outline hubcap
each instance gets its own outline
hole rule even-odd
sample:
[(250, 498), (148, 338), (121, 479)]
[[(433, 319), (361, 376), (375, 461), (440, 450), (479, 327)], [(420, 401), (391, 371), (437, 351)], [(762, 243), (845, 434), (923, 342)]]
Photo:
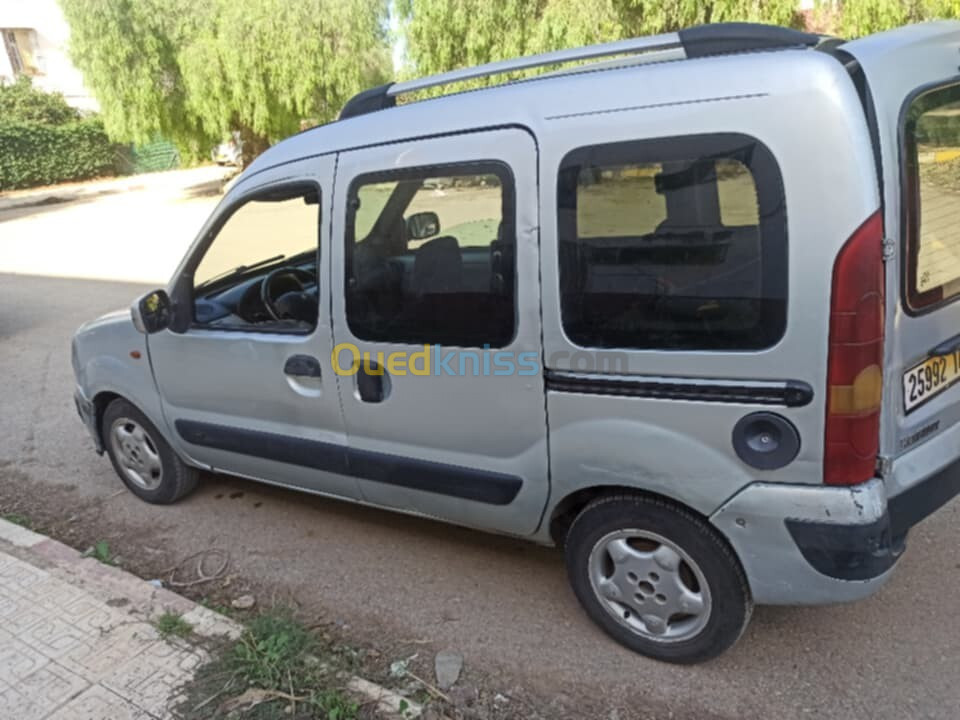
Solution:
[(711, 613), (711, 596), (703, 573), (690, 556), (674, 543), (655, 533), (634, 529), (613, 532), (600, 539), (591, 551), (588, 568), (592, 589), (603, 606), (619, 623), (637, 635), (659, 642), (679, 642), (696, 636), (706, 625)]
[(127, 418), (118, 418), (111, 427), (110, 436), (112, 450), (123, 473), (130, 482), (145, 490), (154, 490), (160, 485), (162, 478), (162, 464), (156, 446), (144, 428), (134, 420)]

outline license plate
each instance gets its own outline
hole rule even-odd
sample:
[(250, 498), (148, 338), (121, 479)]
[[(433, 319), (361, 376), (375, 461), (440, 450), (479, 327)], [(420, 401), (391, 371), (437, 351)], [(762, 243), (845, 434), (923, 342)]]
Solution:
[(960, 379), (960, 351), (949, 354), (930, 357), (923, 362), (906, 371), (903, 376), (904, 403), (906, 413), (910, 412), (947, 389)]

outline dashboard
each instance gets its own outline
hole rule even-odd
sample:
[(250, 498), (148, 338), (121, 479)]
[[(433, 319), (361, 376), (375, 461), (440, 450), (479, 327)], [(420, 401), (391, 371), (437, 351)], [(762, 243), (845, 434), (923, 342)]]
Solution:
[[(296, 319), (275, 320), (268, 311), (262, 297), (262, 285), (273, 268), (267, 268), (253, 276), (245, 276), (227, 287), (216, 287), (208, 291), (202, 291), (194, 300), (194, 324), (207, 328), (240, 329), (254, 327), (259, 330), (274, 329), (286, 331), (308, 329), (315, 323)], [(274, 300), (287, 293), (299, 293), (314, 309), (314, 318), (318, 300), (318, 284), (315, 280), (310, 282), (300, 281), (292, 275), (278, 274), (271, 283), (271, 295)], [(288, 266), (312, 273), (315, 266), (313, 262)]]

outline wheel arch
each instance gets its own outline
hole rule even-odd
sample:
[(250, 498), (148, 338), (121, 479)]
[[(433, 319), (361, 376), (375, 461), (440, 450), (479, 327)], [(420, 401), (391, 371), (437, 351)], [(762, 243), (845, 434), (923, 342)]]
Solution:
[(612, 484), (610, 485), (595, 485), (576, 489), (554, 504), (550, 512), (547, 528), (551, 540), (559, 547), (563, 546), (567, 531), (575, 518), (589, 503), (598, 498), (609, 495), (626, 494), (641, 496), (657, 499), (680, 508), (707, 522), (709, 518), (694, 508), (670, 496), (633, 486)]
[(115, 389), (104, 389), (95, 394), (92, 401), (94, 407), (95, 427), (101, 447), (106, 447), (106, 438), (104, 434), (103, 423), (104, 414), (108, 406), (115, 400), (123, 400), (131, 405), (144, 415), (164, 438), (169, 444), (169, 440), (166, 436), (166, 425), (161, 414), (152, 412), (150, 408), (146, 407), (128, 394), (119, 392)]
[(101, 447), (106, 447), (105, 439), (103, 431), (103, 418), (107, 407), (116, 399), (127, 399), (117, 393), (110, 391), (103, 391), (95, 395), (92, 401), (94, 408), (95, 427), (97, 435), (97, 439)]

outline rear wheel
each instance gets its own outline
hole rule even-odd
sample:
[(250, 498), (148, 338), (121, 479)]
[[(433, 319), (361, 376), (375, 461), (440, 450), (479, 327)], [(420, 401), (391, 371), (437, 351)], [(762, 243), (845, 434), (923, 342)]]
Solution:
[(107, 451), (115, 470), (123, 482), (135, 495), (148, 502), (156, 504), (170, 504), (192, 491), (198, 480), (198, 470), (187, 465), (180, 459), (151, 422), (135, 407), (124, 399), (117, 399), (109, 404), (103, 414), (101, 432)]
[(575, 593), (590, 617), (618, 642), (637, 652), (659, 660), (676, 663), (696, 663), (716, 657), (737, 642), (752, 614), (752, 600), (742, 567), (720, 535), (705, 522), (688, 511), (662, 500), (636, 495), (619, 495), (599, 498), (588, 505), (575, 519), (566, 538), (565, 552), (569, 578)]

